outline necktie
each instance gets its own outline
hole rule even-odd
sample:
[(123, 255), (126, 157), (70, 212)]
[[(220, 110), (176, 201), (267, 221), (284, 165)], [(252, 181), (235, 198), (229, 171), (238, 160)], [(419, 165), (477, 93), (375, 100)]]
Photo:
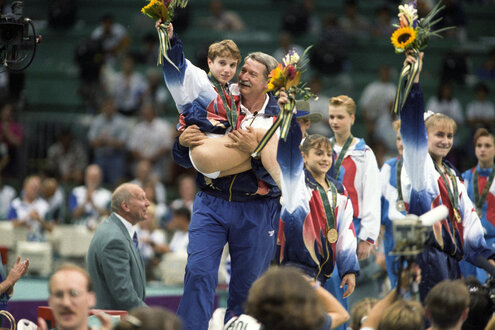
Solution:
[(136, 249), (138, 249), (138, 239), (137, 232), (135, 232), (133, 236), (133, 241), (135, 245)]

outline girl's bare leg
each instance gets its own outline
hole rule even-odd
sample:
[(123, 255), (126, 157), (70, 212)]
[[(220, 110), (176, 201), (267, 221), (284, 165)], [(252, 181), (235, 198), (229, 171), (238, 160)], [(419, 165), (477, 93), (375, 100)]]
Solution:
[[(191, 148), (191, 157), (197, 169), (202, 173), (212, 173), (220, 171), (219, 177), (231, 175), (243, 172), (252, 169), (250, 155), (235, 148), (229, 148), (224, 145), (233, 141), (226, 135), (218, 138), (209, 138), (204, 140), (204, 144)], [(266, 145), (261, 152), (261, 160), (264, 167), (280, 188), (280, 168), (276, 159), (278, 143), (278, 136), (273, 136)], [(255, 130), (258, 142), (261, 141), (267, 130), (257, 128)]]
[(227, 135), (216, 138), (209, 138), (205, 139), (203, 144), (190, 149), (192, 159), (198, 171), (202, 173), (211, 173), (219, 171), (221, 172), (233, 169), (250, 160), (250, 155), (243, 152), (238, 149), (225, 147), (225, 143), (231, 143), (232, 141)]

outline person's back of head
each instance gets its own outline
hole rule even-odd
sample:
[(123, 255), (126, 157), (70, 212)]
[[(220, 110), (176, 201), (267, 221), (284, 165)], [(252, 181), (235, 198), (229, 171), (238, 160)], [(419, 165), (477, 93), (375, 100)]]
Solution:
[(431, 322), (433, 327), (439, 329), (445, 329), (454, 327), (462, 324), (467, 317), (469, 308), (469, 293), (464, 283), (460, 280), (444, 280), (436, 285), (427, 295), (425, 300), (426, 314), (428, 318)]
[(357, 330), (361, 328), (362, 323), (367, 316), (369, 312), (377, 302), (379, 300), (372, 298), (364, 298), (358, 302), (352, 307), (350, 315), (350, 326), (353, 330)]
[(138, 307), (133, 309), (129, 312), (128, 316), (118, 323), (113, 329), (116, 330), (132, 330), (136, 329), (157, 330), (181, 330), (182, 327), (180, 319), (173, 313), (161, 307)]
[(299, 270), (289, 267), (272, 267), (252, 285), (246, 303), (245, 310), (247, 314), (257, 319), (266, 329), (275, 330), (291, 329), (294, 330), (307, 330), (320, 329), (324, 321), (324, 311), (312, 287)]
[(491, 300), (487, 289), (473, 276), (468, 276), (464, 281), (470, 295), (469, 312), (468, 316), (462, 327), (463, 330), (471, 330), (484, 329), (491, 317), (493, 308), (493, 304)]
[(403, 330), (420, 330), (424, 329), (424, 310), (421, 304), (416, 301), (402, 300), (398, 300), (391, 305), (384, 313), (379, 325), (378, 330), (394, 330), (398, 329)]

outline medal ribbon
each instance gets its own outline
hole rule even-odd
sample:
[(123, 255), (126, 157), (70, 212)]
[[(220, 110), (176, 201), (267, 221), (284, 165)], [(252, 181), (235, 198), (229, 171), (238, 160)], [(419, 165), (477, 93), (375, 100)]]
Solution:
[(479, 174), (477, 170), (477, 167), (475, 168), (473, 181), (474, 187), (474, 195), (475, 205), (477, 210), (481, 210), (486, 200), (486, 199), (489, 189), (493, 182), (493, 180), (495, 176), (495, 163), (492, 167), (491, 172), (488, 179), (486, 184), (481, 194), (481, 197), (479, 194), (479, 184), (478, 182)]
[[(327, 193), (320, 184), (316, 184), (321, 197), (325, 211), (326, 217), (327, 227), (328, 231), (335, 228), (335, 208), (330, 205), (330, 201), (329, 201)], [(332, 201), (334, 206), (336, 206), (337, 200), (337, 190), (334, 184), (333, 183), (328, 181), (329, 186), (332, 192)]]
[[(319, 270), (316, 276), (318, 278), (322, 270), (324, 265), (328, 262), (330, 256), (329, 243), (327, 235), (330, 230), (335, 228), (335, 209), (330, 205), (327, 193), (319, 183), (317, 183), (317, 188), (323, 203), (324, 208), (326, 217), (327, 227), (327, 232), (325, 235), (327, 244), (325, 245), (327, 256), (326, 260), (322, 264), (318, 266)], [(337, 190), (334, 184), (326, 180), (332, 192), (332, 198), (333, 204), (336, 208), (337, 198)]]
[(454, 212), (459, 212), (458, 207), (459, 203), (458, 196), (458, 192), (457, 181), (455, 177), (450, 171), (447, 165), (443, 164), (448, 176), (452, 183), (453, 189), (453, 193), (448, 182), (443, 172), (437, 164), (438, 163), (434, 162), (435, 168), (440, 175), (445, 185), (447, 190), (450, 203), (454, 209)]
[(400, 156), (399, 155), (396, 170), (396, 181), (398, 196), (398, 200), (403, 201), (403, 197), (401, 183), (401, 179), (402, 161), (402, 157)]
[[(454, 209), (454, 218), (458, 214), (460, 218), (460, 213), (458, 209), (458, 193), (457, 182), (455, 177), (450, 171), (447, 165), (443, 163), (444, 168), (452, 183), (453, 188), (454, 192), (453, 193), (447, 180), (443, 172), (437, 164), (438, 163), (434, 162), (435, 168), (440, 175), (446, 187), (448, 194), (449, 200), (451, 205)], [(450, 236), (454, 244), (455, 248), (454, 252), (450, 255), (454, 256), (457, 250), (457, 245), (455, 237), (455, 229), (454, 222), (459, 219), (451, 219), (449, 226), (451, 231)]]
[[(350, 146), (353, 140), (353, 136), (351, 133), (348, 138), (347, 138), (337, 159), (334, 168), (334, 178), (338, 180), (338, 178), (341, 166), (346, 153)], [(334, 148), (335, 140), (331, 141), (332, 149)]]
[[(227, 90), (222, 86), (220, 84), (214, 76), (210, 72), (208, 75), (211, 81), (216, 89), (218, 93), (221, 97), (224, 108), (226, 112), (228, 121), (233, 131), (237, 128), (237, 124), (238, 114), (234, 98), (228, 89)], [(229, 108), (225, 95), (226, 91), (230, 97), (231, 105)]]

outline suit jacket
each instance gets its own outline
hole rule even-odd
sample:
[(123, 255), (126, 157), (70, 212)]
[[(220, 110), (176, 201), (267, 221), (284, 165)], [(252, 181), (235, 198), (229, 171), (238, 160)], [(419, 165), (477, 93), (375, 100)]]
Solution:
[(129, 310), (134, 307), (147, 305), (144, 303), (146, 282), (144, 266), (144, 263), (135, 246), (133, 241), (124, 225), (113, 212), (110, 217), (101, 224), (96, 231), (89, 247), (87, 259), (88, 271), (94, 284), (94, 288), (97, 298), (97, 302), (95, 308), (100, 309), (123, 310)]

